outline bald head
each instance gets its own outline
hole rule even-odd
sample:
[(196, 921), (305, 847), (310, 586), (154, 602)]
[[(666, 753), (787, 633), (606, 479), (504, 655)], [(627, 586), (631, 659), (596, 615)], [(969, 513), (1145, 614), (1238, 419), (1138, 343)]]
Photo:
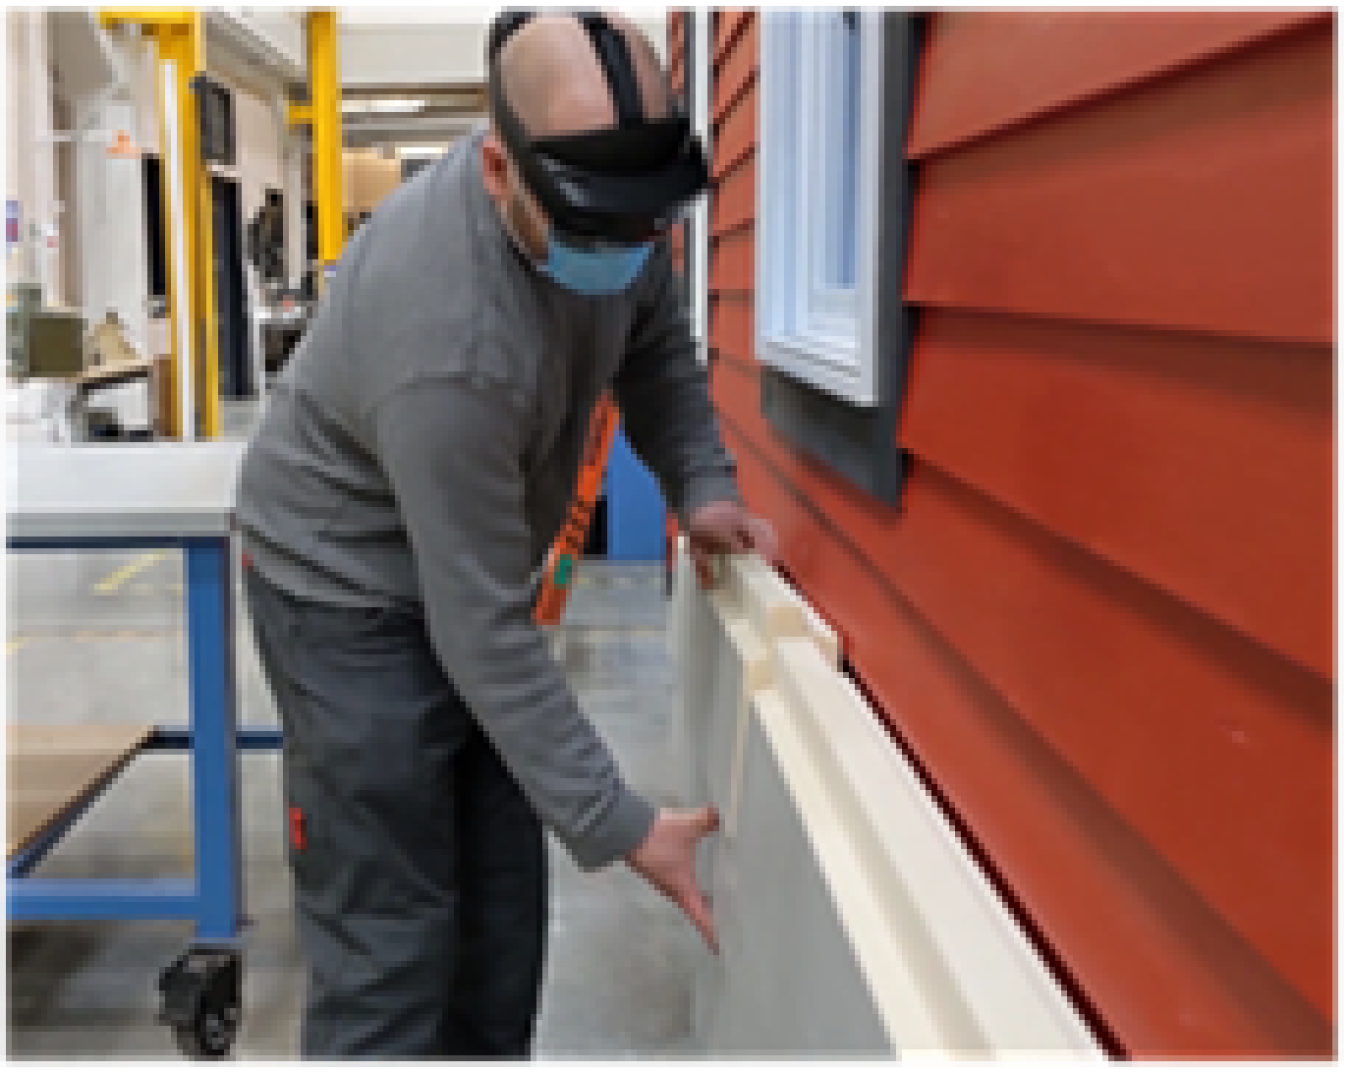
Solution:
[[(507, 40), (498, 57), (503, 94), (530, 137), (576, 133), (613, 126), (616, 121), (615, 109), (602, 64), (583, 25), (572, 15), (542, 14), (530, 20)], [(606, 12), (606, 20), (624, 36), (633, 64), (646, 116), (651, 119), (666, 116), (671, 102), (658, 56), (647, 37), (626, 17)]]

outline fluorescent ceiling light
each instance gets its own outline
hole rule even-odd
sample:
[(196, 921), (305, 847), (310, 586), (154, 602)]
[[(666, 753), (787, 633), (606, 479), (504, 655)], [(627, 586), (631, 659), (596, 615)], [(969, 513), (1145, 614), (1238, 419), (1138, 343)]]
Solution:
[(426, 104), (426, 100), (407, 98), (356, 98), (343, 100), (341, 108), (344, 114), (385, 113), (410, 113), (423, 110)]
[(401, 145), (397, 147), (398, 155), (402, 158), (412, 158), (435, 157), (441, 155), (445, 150), (445, 145)]
[(422, 110), (425, 103), (422, 99), (396, 98), (374, 98), (369, 101), (369, 110), (377, 112), (412, 112)]

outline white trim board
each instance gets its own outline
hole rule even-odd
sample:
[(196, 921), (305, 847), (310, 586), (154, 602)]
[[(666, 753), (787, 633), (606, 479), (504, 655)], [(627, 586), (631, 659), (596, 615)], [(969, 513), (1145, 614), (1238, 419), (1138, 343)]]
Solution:
[[(690, 39), (685, 46), (686, 77), (689, 81), (691, 92), (691, 118), (695, 134), (702, 138), (709, 162), (713, 159), (712, 130), (709, 120), (709, 109), (711, 81), (711, 11), (706, 8), (693, 9), (689, 23)], [(692, 332), (698, 344), (700, 361), (706, 365), (708, 349), (708, 280), (709, 194), (697, 200), (690, 217), (689, 246), (685, 253), (690, 265), (690, 311)]]

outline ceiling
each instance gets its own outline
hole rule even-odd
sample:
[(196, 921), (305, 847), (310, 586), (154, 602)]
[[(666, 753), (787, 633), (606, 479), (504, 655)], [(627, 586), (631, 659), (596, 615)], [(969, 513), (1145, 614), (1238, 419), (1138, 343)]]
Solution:
[(442, 86), (415, 86), (344, 88), (342, 107), (343, 113), (344, 144), (353, 148), (408, 143), (436, 143), (450, 141), (466, 133), (486, 118), (486, 91), (482, 85)]
[[(344, 144), (356, 148), (451, 142), (487, 119), (484, 54), (487, 27), (497, 9), (490, 7), (463, 7), (448, 5), (424, 8), (372, 7), (344, 9), (340, 22)], [(664, 12), (647, 11), (636, 17), (663, 55), (665, 44)]]

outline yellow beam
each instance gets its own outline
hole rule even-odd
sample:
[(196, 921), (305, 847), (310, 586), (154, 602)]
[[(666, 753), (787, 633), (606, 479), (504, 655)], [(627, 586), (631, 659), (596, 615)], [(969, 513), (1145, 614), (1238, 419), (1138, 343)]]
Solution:
[(105, 28), (127, 23), (133, 23), (148, 27), (173, 26), (190, 27), (197, 13), (191, 10), (154, 8), (109, 8), (100, 10), (100, 23)]
[[(178, 354), (177, 299), (172, 290), (176, 285), (174, 244), (170, 240), (167, 256), (171, 320), (170, 348), (173, 355), (173, 383), (180, 383), (182, 363), (192, 368), (196, 423), (194, 433), (210, 439), (220, 434), (219, 358), (212, 234), (212, 204), (211, 175), (201, 160), (198, 138), (199, 121), (195, 95), (190, 86), (192, 77), (206, 69), (204, 29), (200, 12), (157, 12), (146, 16), (156, 42), (158, 63), (173, 62), (174, 80), (183, 187), (181, 199), (185, 237), (187, 292), (181, 305), (189, 323), (189, 354)], [(164, 198), (165, 236), (173, 235), (170, 200)], [(177, 407), (172, 408), (171, 435), (182, 436)], [(157, 94), (163, 96), (162, 80), (156, 77)], [(167, 145), (167, 133), (162, 131), (161, 144)], [(166, 112), (160, 99), (161, 123)], [(172, 172), (166, 167), (164, 176), (168, 182)]]
[(339, 44), (337, 12), (331, 9), (309, 11), (307, 16), (308, 70), (313, 153), (313, 185), (318, 228), (319, 259), (321, 267), (320, 289), (326, 286), (328, 274), (339, 261), (344, 240), (343, 211), (341, 96), (339, 77)]
[(213, 236), (214, 198), (211, 174), (198, 159), (197, 164), (200, 204), (197, 223), (198, 249), (194, 268), (201, 312), (198, 322), (200, 345), (196, 379), (201, 437), (215, 439), (221, 435), (221, 403), (218, 311), (216, 307), (216, 277)]
[(308, 104), (288, 103), (287, 118), (288, 126), (299, 126), (311, 124), (312, 116), (312, 109)]
[[(178, 249), (174, 240), (175, 226), (168, 186), (173, 178), (172, 164), (166, 157), (163, 170), (165, 193), (162, 204), (169, 320), (169, 336), (174, 404), (169, 407), (170, 436), (182, 439), (188, 432), (182, 428), (177, 385), (182, 383), (184, 367), (192, 362), (192, 352), (180, 353), (179, 316), (186, 316), (190, 325), (195, 320), (191, 266), (194, 262), (196, 198), (184, 196), (178, 200), (182, 206), (183, 246), (187, 263), (187, 295), (178, 295)], [(155, 80), (157, 107), (161, 129), (160, 144), (168, 153), (167, 112), (162, 64), (170, 62), (175, 64), (174, 96), (179, 134), (179, 152), (184, 164), (183, 177), (186, 184), (188, 164), (196, 157), (196, 131), (182, 111), (183, 64), (192, 62), (190, 42), (183, 42), (169, 24), (151, 24), (156, 47)]]

